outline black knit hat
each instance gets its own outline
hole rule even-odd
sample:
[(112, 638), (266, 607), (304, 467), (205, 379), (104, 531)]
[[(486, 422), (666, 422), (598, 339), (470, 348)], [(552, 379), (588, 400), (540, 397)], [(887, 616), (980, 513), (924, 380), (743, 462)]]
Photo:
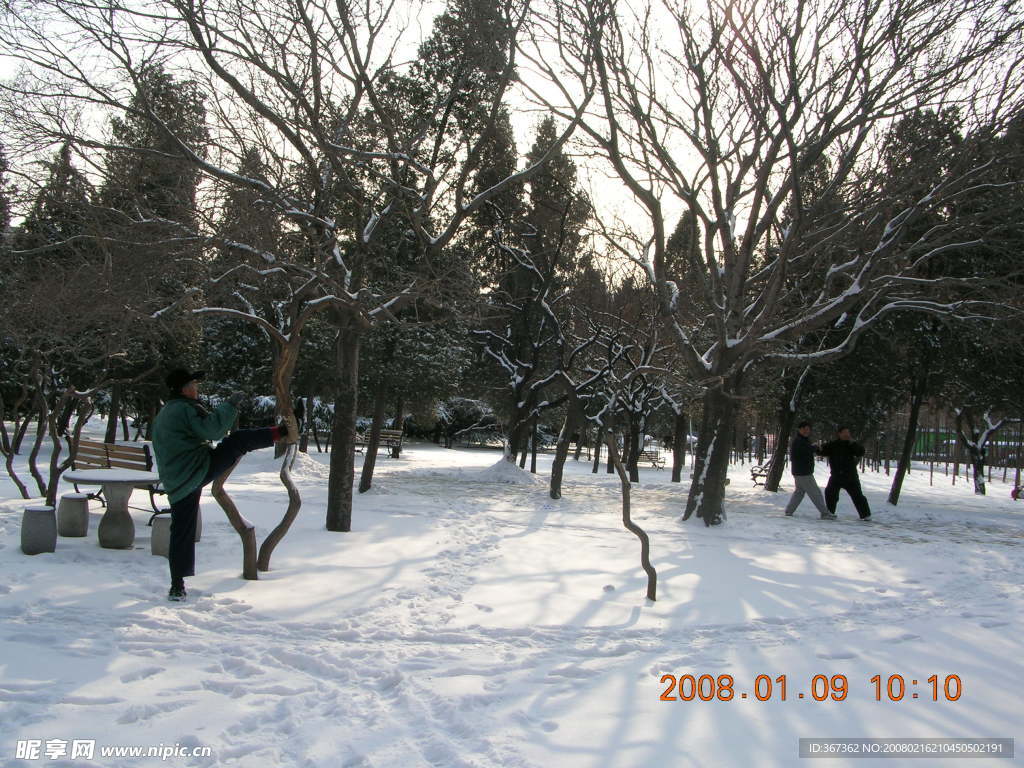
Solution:
[(204, 379), (205, 375), (205, 371), (190, 371), (184, 368), (175, 368), (170, 371), (165, 378), (165, 382), (169, 390), (173, 393), (177, 394), (187, 384), (192, 381), (196, 381)]
[(811, 422), (807, 420), (803, 420), (797, 424), (797, 429), (799, 429), (812, 426), (812, 422)]

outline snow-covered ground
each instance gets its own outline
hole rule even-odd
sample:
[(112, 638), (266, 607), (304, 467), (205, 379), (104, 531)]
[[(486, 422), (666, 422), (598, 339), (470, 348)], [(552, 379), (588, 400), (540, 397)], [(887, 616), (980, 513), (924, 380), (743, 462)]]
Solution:
[[(646, 469), (633, 493), (634, 519), (649, 532), (659, 578), (657, 603), (647, 603), (637, 539), (622, 528), (617, 480), (569, 461), (562, 501), (546, 494), (547, 456), (537, 477), (498, 466), (498, 453), (411, 444), (399, 460), (381, 457), (374, 489), (356, 500), (351, 534), (324, 530), (327, 456), (300, 456), (294, 472), (305, 502), (298, 519), (259, 581), (242, 581), (239, 539), (207, 491), (203, 502), (204, 530), (187, 604), (168, 604), (166, 561), (150, 555), (147, 515), (137, 511), (134, 550), (102, 550), (95, 537), (101, 510), (94, 504), (87, 539), (59, 539), (56, 553), (27, 557), (18, 549), (22, 502), (5, 476), (0, 485), (0, 765), (138, 765), (346, 766), (354, 768), (484, 767), (795, 766), (800, 738), (1020, 737), (1024, 718), (1024, 502), (1011, 502), (1007, 487), (994, 482), (987, 498), (976, 498), (968, 484), (917, 471), (908, 477), (899, 508), (884, 504), (889, 478), (868, 472), (863, 481), (876, 521), (861, 524), (844, 495), (836, 522), (821, 521), (807, 500), (792, 520), (781, 515), (788, 496), (752, 488), (747, 467), (734, 467), (728, 498), (728, 524), (715, 529), (678, 521), (686, 487), (669, 483), (669, 472)], [(264, 536), (286, 505), (270, 450), (246, 457), (227, 489)], [(733, 700), (660, 701), (668, 676), (732, 676)], [(103, 758), (98, 749), (112, 745), (209, 747), (213, 757)], [(45, 756), (74, 740), (96, 740), (93, 759)], [(824, 678), (847, 678), (846, 700), (816, 701)], [(959, 758), (889, 759), (885, 765), (961, 765)], [(892, 674), (905, 677), (905, 699), (889, 702), (884, 684)], [(946, 702), (942, 682), (954, 674), (962, 682), (960, 699)], [(39, 758), (18, 759), (17, 741), (42, 744)], [(770, 700), (755, 699), (757, 676), (773, 680)], [(828, 758), (810, 765), (861, 765), (860, 761)], [(932, 701), (931, 675), (938, 675), (940, 702)], [(876, 701), (874, 675), (882, 675), (882, 701)]]

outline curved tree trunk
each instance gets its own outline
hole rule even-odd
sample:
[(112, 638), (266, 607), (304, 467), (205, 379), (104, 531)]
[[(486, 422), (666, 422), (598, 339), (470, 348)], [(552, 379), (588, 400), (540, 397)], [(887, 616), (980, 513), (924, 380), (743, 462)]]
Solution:
[(224, 489), (224, 483), (238, 465), (237, 460), (229, 470), (215, 480), (211, 487), (212, 495), (225, 512), (231, 524), (239, 535), (241, 539), (243, 551), (243, 578), (249, 580), (258, 580), (257, 563), (257, 543), (254, 525), (241, 515), (236, 505)]
[(337, 373), (334, 415), (331, 434), (331, 448), (326, 527), (329, 531), (347, 532), (351, 530), (354, 477), (355, 440), (358, 400), (358, 367), (360, 336), (358, 330), (351, 325), (340, 329), (336, 345), (336, 357)]
[(49, 418), (49, 407), (42, 386), (42, 380), (40, 379), (37, 394), (38, 421), (36, 435), (29, 456), (29, 468), (32, 476), (36, 482), (40, 496), (46, 496), (47, 486), (37, 466), (38, 455), (46, 432)]
[(377, 386), (374, 398), (374, 408), (369, 440), (367, 445), (358, 489), (359, 493), (366, 493), (372, 486), (372, 481), (380, 440), (380, 434), (383, 427), (385, 404), (386, 399), (383, 387)]
[(641, 542), (641, 564), (648, 577), (647, 598), (652, 601), (656, 601), (657, 574), (649, 559), (650, 549), (649, 538), (645, 531), (631, 521), (630, 506), (630, 484), (624, 467), (617, 454), (614, 433), (608, 432), (608, 445), (609, 459), (614, 465), (620, 479), (622, 498), (622, 517), (624, 526), (638, 537)]
[(29, 399), (29, 395), (31, 391), (27, 384), (23, 383), (19, 394), (12, 405), (12, 415), (13, 419), (11, 451), (16, 454), (20, 452), (22, 443), (31, 419), (29, 413), (25, 413), (25, 417), (22, 421), (23, 408)]
[[(11, 479), (18, 489), (23, 499), (30, 498), (27, 489), (16, 473), (13, 462), (16, 454), (14, 448), (13, 443), (5, 441), (4, 451), (5, 455), (5, 465), (7, 472)], [(2, 397), (0, 397), (0, 425), (4, 416), (2, 405)], [(4, 435), (6, 438), (6, 429), (4, 429)]]
[(68, 464), (61, 466), (60, 457), (64, 449), (63, 437), (66, 433), (60, 426), (58, 422), (68, 403), (73, 402), (73, 389), (67, 389), (62, 394), (54, 409), (49, 412), (48, 417), (49, 432), (53, 446), (51, 453), (49, 465), (49, 480), (46, 491), (46, 504), (50, 506), (56, 506), (56, 499), (60, 476)]
[(293, 442), (286, 445), (286, 452), (283, 458), (280, 474), (281, 481), (287, 490), (289, 498), (289, 504), (285, 514), (276, 527), (272, 530), (259, 548), (257, 563), (257, 569), (265, 572), (270, 570), (270, 561), (274, 550), (279, 542), (284, 538), (298, 514), (301, 507), (301, 497), (291, 477), (291, 468), (297, 455), (298, 449), (297, 444)]
[(276, 351), (272, 373), (272, 384), (276, 402), (275, 415), (288, 426), (289, 439), (280, 441), (275, 446), (275, 456), (282, 459), (280, 478), (288, 493), (289, 504), (281, 520), (264, 541), (258, 552), (256, 567), (263, 571), (269, 570), (271, 557), (275, 548), (288, 532), (301, 507), (301, 497), (290, 476), (290, 469), (296, 457), (299, 428), (291, 397), (291, 384), (299, 357), (301, 341), (301, 325), (296, 324), (284, 344), (275, 344)]

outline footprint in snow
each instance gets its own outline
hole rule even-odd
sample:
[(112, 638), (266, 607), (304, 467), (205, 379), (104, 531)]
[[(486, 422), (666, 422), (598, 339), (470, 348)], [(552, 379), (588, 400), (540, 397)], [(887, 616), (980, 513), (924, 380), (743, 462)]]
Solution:
[(194, 703), (192, 700), (180, 700), (158, 704), (140, 704), (130, 705), (117, 720), (118, 724), (124, 725), (147, 721), (165, 714), (187, 707)]
[(857, 654), (849, 652), (836, 652), (832, 653), (816, 654), (818, 658), (825, 660), (848, 660), (857, 658)]
[(489, 606), (481, 604), (476, 604), (475, 606), (478, 610), (489, 613), (493, 612), (493, 608)]
[(122, 703), (125, 699), (118, 697), (95, 697), (75, 695), (70, 695), (62, 698), (59, 703), (64, 705), (83, 706), (105, 706)]
[(980, 626), (983, 628), (994, 628), (1006, 626), (1010, 623), (1009, 622), (1001, 621), (989, 621), (981, 622)]
[(899, 636), (887, 640), (887, 642), (892, 643), (898, 643), (911, 641), (915, 640), (920, 639), (920, 636), (912, 633), (906, 633)]
[(164, 667), (155, 666), (151, 666), (122, 675), (120, 679), (122, 683), (129, 683), (148, 678), (158, 674), (164, 671)]

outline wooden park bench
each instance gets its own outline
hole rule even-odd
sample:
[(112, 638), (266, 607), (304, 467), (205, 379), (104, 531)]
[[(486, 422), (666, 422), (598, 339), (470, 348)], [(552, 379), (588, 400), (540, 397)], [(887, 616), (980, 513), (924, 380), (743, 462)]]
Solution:
[(771, 472), (772, 464), (771, 460), (767, 460), (763, 464), (751, 466), (751, 475), (755, 488), (759, 485), (765, 485), (768, 474)]
[[(139, 446), (115, 444), (83, 439), (79, 439), (72, 458), (72, 469), (108, 469), (112, 468), (153, 471), (154, 463), (149, 445), (144, 444)], [(166, 493), (156, 484), (147, 487), (154, 515), (170, 512), (170, 509), (160, 509), (156, 503), (156, 495)], [(88, 497), (98, 499), (105, 507), (105, 502), (100, 491), (88, 493)], [(75, 490), (79, 491), (76, 483)]]
[(665, 465), (665, 460), (660, 455), (659, 451), (652, 451), (641, 451), (637, 456), (637, 462), (649, 462), (653, 468), (663, 469)]
[[(383, 447), (388, 450), (392, 458), (398, 458), (402, 448), (404, 433), (402, 429), (382, 429), (380, 433), (380, 439), (378, 448)], [(369, 443), (370, 435), (368, 431), (362, 435), (357, 435), (355, 443), (357, 452), (361, 452)]]

